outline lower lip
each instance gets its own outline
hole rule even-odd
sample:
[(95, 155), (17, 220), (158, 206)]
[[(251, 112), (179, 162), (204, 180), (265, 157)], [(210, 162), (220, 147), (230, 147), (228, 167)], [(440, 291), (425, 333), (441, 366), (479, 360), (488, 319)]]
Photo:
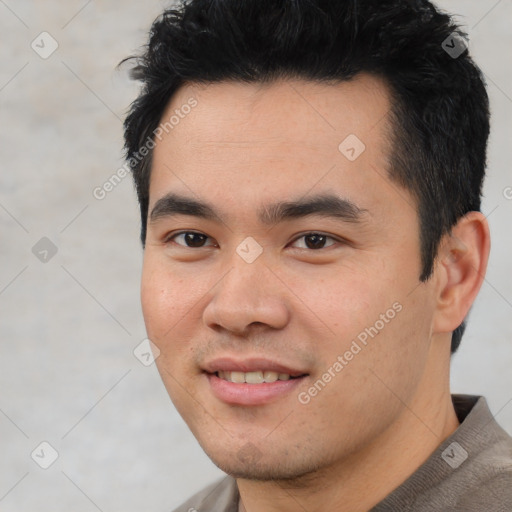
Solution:
[(235, 383), (227, 381), (218, 377), (214, 374), (206, 374), (213, 393), (217, 398), (229, 404), (238, 405), (260, 405), (272, 402), (288, 394), (303, 382), (304, 377), (302, 377), (286, 380), (280, 380), (270, 383), (253, 384), (241, 383)]

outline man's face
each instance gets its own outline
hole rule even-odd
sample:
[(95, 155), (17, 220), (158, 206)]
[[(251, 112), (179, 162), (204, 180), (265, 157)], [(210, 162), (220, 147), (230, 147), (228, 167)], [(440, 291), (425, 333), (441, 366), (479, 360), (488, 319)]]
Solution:
[[(421, 271), (416, 203), (408, 193), (387, 178), (390, 149), (387, 119), (390, 104), (385, 86), (378, 79), (363, 76), (335, 86), (299, 81), (283, 81), (271, 85), (227, 83), (206, 86), (186, 85), (174, 96), (161, 121), (175, 117), (156, 143), (151, 174), (149, 216), (142, 282), (142, 304), (148, 335), (161, 352), (156, 364), (172, 400), (207, 454), (221, 469), (235, 476), (262, 479), (292, 478), (327, 467), (374, 442), (405, 413), (405, 404), (413, 401), (427, 361), (435, 303), (432, 284), (418, 282)], [(181, 201), (205, 204), (201, 209)]]

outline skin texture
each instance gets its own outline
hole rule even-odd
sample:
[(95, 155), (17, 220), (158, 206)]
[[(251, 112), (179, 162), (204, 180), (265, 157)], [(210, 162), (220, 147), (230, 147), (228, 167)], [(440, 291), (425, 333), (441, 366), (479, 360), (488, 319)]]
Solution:
[[(148, 222), (141, 295), (148, 336), (161, 351), (156, 363), (171, 399), (209, 457), (226, 472), (236, 477), (242, 500), (241, 509), (249, 512), (307, 510), (367, 511), (405, 480), (458, 425), (449, 394), (450, 335), (466, 315), (483, 280), (489, 248), (489, 231), (484, 217), (475, 211), (466, 216), (442, 242), (433, 275), (425, 284), (418, 281), (421, 273), (418, 219), (414, 197), (387, 178), (387, 164), (391, 149), (387, 116), (390, 106), (386, 85), (376, 78), (363, 75), (335, 86), (287, 79), (269, 85), (230, 83), (185, 86), (173, 97), (162, 120), (193, 97), (198, 105), (155, 146), (150, 187), (149, 213), (165, 194), (175, 193), (211, 204), (223, 221), (187, 215), (162, 215)], [(240, 359), (263, 356), (308, 374), (293, 391), (263, 405), (243, 406), (226, 403), (213, 394), (203, 366), (212, 359), (225, 356)], [(270, 225), (260, 222), (259, 213), (265, 204), (308, 198), (327, 192), (351, 201), (364, 211), (357, 223), (316, 214)], [(305, 404), (298, 401), (350, 347), (359, 334), (376, 323), (394, 305), (400, 309), (334, 377)], [(356, 134), (367, 148), (352, 162), (337, 147), (350, 134)], [(235, 251), (246, 237), (253, 237), (264, 251), (250, 264)], [(187, 247), (183, 236), (172, 236), (185, 230), (206, 234), (203, 247)], [(308, 248), (304, 235), (313, 232), (328, 235), (323, 249)]]

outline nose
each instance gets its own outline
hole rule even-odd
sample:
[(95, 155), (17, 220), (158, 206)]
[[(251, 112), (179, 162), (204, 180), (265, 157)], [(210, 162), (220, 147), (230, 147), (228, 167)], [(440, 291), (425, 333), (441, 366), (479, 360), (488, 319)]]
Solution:
[(233, 260), (234, 266), (215, 287), (210, 301), (205, 308), (203, 314), (204, 323), (209, 327), (217, 331), (223, 329), (235, 335), (245, 336), (255, 329), (261, 330), (265, 327), (273, 329), (282, 329), (287, 325), (290, 316), (289, 309), (286, 299), (286, 292), (283, 285), (264, 262), (262, 257), (252, 263), (247, 263), (235, 254)]

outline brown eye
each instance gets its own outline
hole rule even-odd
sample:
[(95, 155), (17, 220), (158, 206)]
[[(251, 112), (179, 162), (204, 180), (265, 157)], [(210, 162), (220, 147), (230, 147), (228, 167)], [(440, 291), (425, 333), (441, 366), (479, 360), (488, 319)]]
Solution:
[(319, 249), (324, 247), (326, 242), (327, 237), (323, 235), (314, 234), (305, 236), (305, 242), (307, 247), (311, 249)]
[(204, 247), (206, 242), (209, 237), (204, 234), (196, 232), (182, 232), (174, 235), (166, 241), (174, 241), (178, 245), (179, 245), (191, 248), (197, 248)]
[[(294, 241), (295, 247), (316, 250), (322, 249), (330, 246), (334, 244), (335, 240), (330, 236), (319, 233), (308, 233), (300, 237)], [(303, 242), (299, 244), (299, 241), (303, 240)], [(327, 243), (330, 239), (331, 243)]]

